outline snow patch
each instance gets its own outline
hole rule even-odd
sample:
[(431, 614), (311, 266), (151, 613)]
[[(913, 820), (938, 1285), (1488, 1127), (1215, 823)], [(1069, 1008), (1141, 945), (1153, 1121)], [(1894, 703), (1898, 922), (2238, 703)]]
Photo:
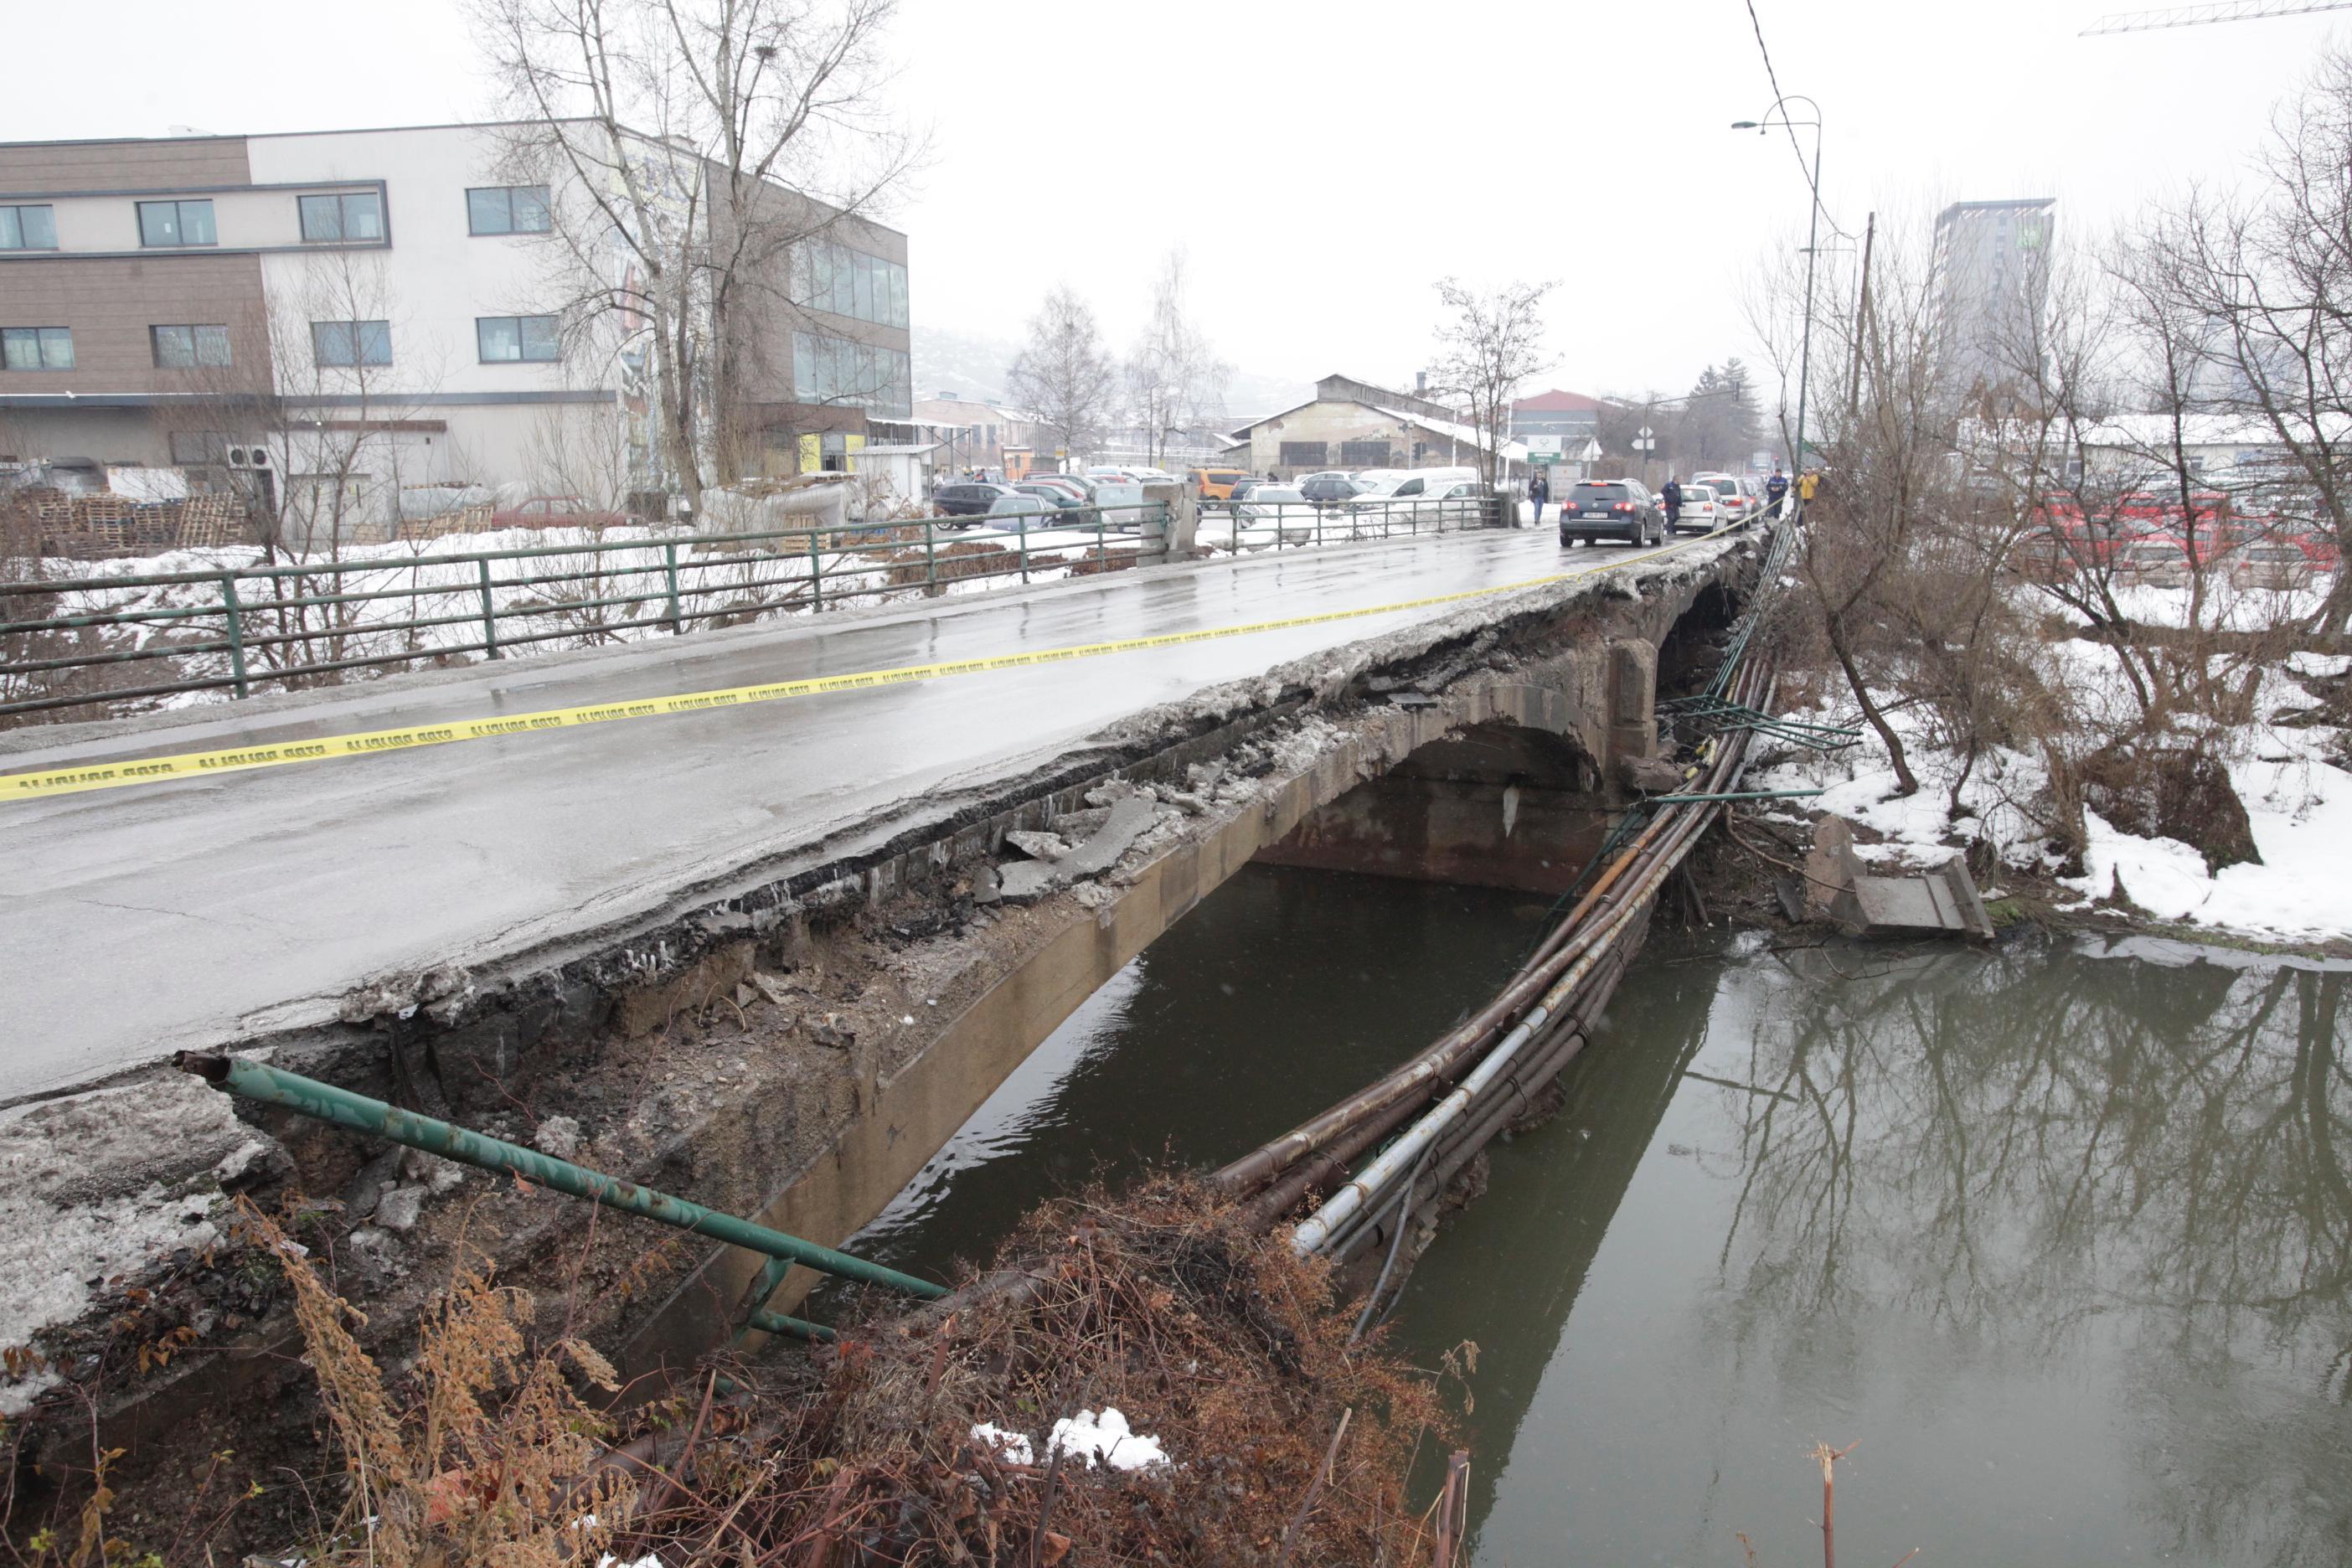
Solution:
[[(134, 1274), (157, 1258), (179, 1248), (202, 1248), (216, 1237), (209, 1216), (223, 1180), (235, 1180), (270, 1148), (236, 1120), (229, 1098), (183, 1074), (165, 1074), (152, 1080), (23, 1106), (0, 1116), (0, 1346), (24, 1345), (41, 1329), (73, 1321), (88, 1310), (95, 1290), (114, 1276)], [(43, 1384), (32, 1381), (0, 1382), (0, 1414), (20, 1413)]]
[[(2340, 737), (2326, 726), (2290, 727), (2263, 721), (2218, 738), (2263, 862), (2209, 873), (2196, 847), (2174, 840), (2137, 837), (2086, 811), (2085, 876), (2061, 880), (2085, 906), (2120, 893), (2160, 919), (2299, 940), (2352, 936), (2352, 878), (2333, 869), (2352, 867), (2352, 775), (2330, 761)], [(1840, 753), (1804, 753), (1751, 778), (1757, 789), (1822, 787), (1825, 792), (1807, 805), (1875, 830), (1887, 843), (1856, 848), (1864, 858), (1926, 864), (1982, 841), (2008, 866), (2047, 872), (2057, 868), (2047, 835), (2049, 767), (2039, 755), (2000, 748), (1986, 751), (1958, 791), (1958, 811), (1950, 810), (1959, 757), (1937, 745), (1918, 708), (1899, 706), (1890, 693), (1874, 693), (1906, 749), (1920, 789), (1902, 798), (1883, 742), (1865, 726), (1860, 744)], [(2095, 731), (2121, 732), (2136, 719), (2113, 649), (2082, 638), (2048, 645), (2054, 678), (2066, 686)], [(2301, 653), (2265, 672), (2254, 710), (2264, 716), (2310, 701), (2289, 673), (2324, 676), (2352, 666), (2352, 657)], [(1833, 699), (1792, 716), (1822, 722), (1859, 725), (1849, 705)]]
[[(1057, 1454), (1125, 1471), (1150, 1469), (1170, 1462), (1159, 1439), (1134, 1432), (1127, 1417), (1118, 1408), (1107, 1406), (1099, 1413), (1082, 1409), (1077, 1415), (1056, 1421), (1045, 1447), (1048, 1457)], [(1035, 1462), (1035, 1449), (1029, 1436), (983, 1422), (971, 1427), (972, 1440), (993, 1449), (1008, 1462), (1027, 1466)]]
[(1048, 1452), (1066, 1454), (1121, 1470), (1145, 1469), (1168, 1463), (1159, 1440), (1133, 1432), (1124, 1415), (1115, 1407), (1105, 1406), (1099, 1415), (1084, 1409), (1076, 1416), (1058, 1420), (1048, 1438)]
[(992, 1423), (981, 1423), (973, 1426), (971, 1436), (974, 1441), (993, 1449), (1007, 1462), (1022, 1465), (1034, 1463), (1034, 1450), (1030, 1438), (1024, 1434), (1002, 1428)]

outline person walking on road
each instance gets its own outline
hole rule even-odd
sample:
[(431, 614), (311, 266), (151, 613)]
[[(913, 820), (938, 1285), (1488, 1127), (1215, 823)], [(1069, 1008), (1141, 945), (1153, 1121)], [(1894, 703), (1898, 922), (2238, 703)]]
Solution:
[(1677, 479), (1670, 474), (1659, 494), (1664, 509), (1666, 526), (1670, 532), (1677, 529), (1683, 497), (1683, 493)]
[(1548, 475), (1539, 468), (1530, 479), (1528, 494), (1534, 507), (1534, 523), (1539, 527), (1543, 521), (1543, 510), (1549, 496)]
[(1768, 500), (1768, 510), (1777, 514), (1783, 510), (1785, 500), (1789, 488), (1789, 479), (1777, 465), (1767, 481), (1765, 489)]

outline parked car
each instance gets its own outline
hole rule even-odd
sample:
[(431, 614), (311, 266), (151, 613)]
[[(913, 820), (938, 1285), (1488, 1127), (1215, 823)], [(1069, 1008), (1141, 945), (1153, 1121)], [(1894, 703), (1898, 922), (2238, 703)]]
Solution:
[(1676, 531), (1710, 531), (1725, 520), (1722, 508), (1717, 500), (1717, 492), (1712, 484), (1694, 482), (1683, 486)]
[(1202, 502), (1226, 501), (1232, 499), (1232, 488), (1236, 482), (1248, 480), (1252, 477), (1247, 470), (1228, 467), (1203, 467), (1191, 469), (1191, 479), (1196, 499)]
[(1059, 510), (1054, 503), (1034, 495), (1015, 492), (999, 497), (991, 506), (986, 515), (994, 525), (1024, 531), (1032, 525), (1027, 519), (1045, 520)]
[(1476, 471), (1465, 467), (1387, 472), (1345, 503), (1351, 510), (1370, 510), (1441, 493), (1454, 484), (1476, 480)]
[(934, 506), (940, 515), (948, 517), (977, 517), (988, 514), (997, 500), (1019, 494), (1009, 486), (987, 481), (961, 481), (939, 488), (933, 497)]
[(1018, 493), (1041, 499), (1055, 509), (1077, 509), (1087, 505), (1086, 501), (1077, 492), (1064, 487), (1034, 479), (1020, 482), (1011, 487)]
[(1082, 504), (1091, 500), (1093, 487), (1090, 482), (1079, 476), (1057, 473), (1033, 473), (1025, 482), (1045, 485), (1061, 489)]
[(1090, 501), (1089, 513), (1073, 521), (1079, 526), (1090, 526), (1094, 521), (1094, 512), (1098, 511), (1104, 523), (1111, 529), (1133, 531), (1140, 529), (1142, 518), (1141, 508), (1145, 500), (1141, 482), (1105, 479), (1097, 482)]
[(594, 507), (577, 496), (543, 496), (530, 498), (513, 507), (498, 509), (491, 516), (494, 528), (575, 528), (596, 530), (625, 525), (630, 521), (624, 513)]
[(2130, 542), (2117, 551), (2113, 561), (2114, 574), (2119, 584), (2169, 588), (2185, 587), (2189, 576), (2189, 560), (2185, 543), (2177, 538), (2155, 537)]
[(1715, 492), (1719, 521), (1728, 524), (1745, 521), (1760, 512), (1764, 504), (1760, 491), (1754, 481), (1729, 473), (1703, 471), (1694, 475), (1694, 482), (1706, 485)]
[(2325, 525), (2305, 522), (2280, 523), (2275, 530), (2276, 534), (2303, 551), (2315, 572), (2334, 572), (2340, 568), (2341, 552), (2334, 534)]
[(1299, 487), (1260, 480), (1251, 484), (1245, 499), (1238, 504), (1235, 516), (1243, 521), (1276, 521), (1288, 513), (1302, 522), (1307, 521), (1305, 499)]
[(1563, 502), (1559, 534), (1563, 546), (1579, 542), (1596, 543), (1604, 537), (1636, 545), (1663, 543), (1666, 531), (1663, 509), (1654, 495), (1637, 479), (1579, 481)]
[(2252, 590), (2283, 590), (2309, 588), (2315, 576), (2313, 563), (2301, 546), (2290, 542), (2263, 542), (2247, 544), (2237, 552), (2230, 568), (2230, 578), (2235, 588)]
[(1371, 488), (1371, 481), (1339, 471), (1327, 471), (1306, 476), (1297, 482), (1302, 496), (1311, 504), (1323, 507), (1339, 506)]

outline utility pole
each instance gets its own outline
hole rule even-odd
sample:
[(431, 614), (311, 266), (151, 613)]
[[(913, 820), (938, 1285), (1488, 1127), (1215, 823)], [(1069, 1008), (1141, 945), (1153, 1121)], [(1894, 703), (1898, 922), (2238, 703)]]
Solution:
[(1854, 334), (1847, 419), (1850, 431), (1858, 416), (1858, 401), (1864, 335), (1871, 308), (1869, 287), (1870, 269), (1874, 235), (1874, 209), (1868, 216), (1862, 263), (1859, 299), (1853, 329)]
[[(1784, 95), (1777, 100), (1761, 120), (1733, 122), (1734, 131), (1754, 130), (1767, 135), (1772, 114), (1780, 113), (1782, 126), (1792, 130), (1797, 125), (1808, 125), (1816, 132), (1815, 151), (1809, 175), (1811, 203), (1802, 335), (1801, 350), (1800, 393), (1790, 468), (1801, 473), (1804, 464), (1805, 426), (1809, 399), (1810, 342), (1819, 241), (1819, 226), (1822, 209), (1820, 182), (1823, 133), (1821, 110), (1817, 101), (1805, 95)], [(1812, 120), (1795, 122), (1788, 117), (1787, 104), (1802, 100), (1812, 110)]]

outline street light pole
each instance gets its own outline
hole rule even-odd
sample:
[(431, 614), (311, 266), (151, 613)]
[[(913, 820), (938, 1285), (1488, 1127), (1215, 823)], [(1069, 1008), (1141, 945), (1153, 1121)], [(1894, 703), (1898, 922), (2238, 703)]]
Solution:
[[(1754, 129), (1764, 135), (1775, 113), (1780, 114), (1784, 126), (1809, 125), (1816, 132), (1816, 145), (1809, 178), (1811, 205), (1802, 333), (1801, 342), (1800, 395), (1791, 466), (1801, 472), (1804, 460), (1805, 431), (1809, 395), (1810, 342), (1812, 321), (1819, 223), (1822, 206), (1819, 182), (1823, 135), (1819, 104), (1806, 95), (1786, 95), (1775, 100), (1761, 121), (1734, 122), (1733, 130)], [(1813, 118), (1806, 122), (1789, 120), (1785, 106), (1792, 101), (1803, 101), (1812, 109)]]

